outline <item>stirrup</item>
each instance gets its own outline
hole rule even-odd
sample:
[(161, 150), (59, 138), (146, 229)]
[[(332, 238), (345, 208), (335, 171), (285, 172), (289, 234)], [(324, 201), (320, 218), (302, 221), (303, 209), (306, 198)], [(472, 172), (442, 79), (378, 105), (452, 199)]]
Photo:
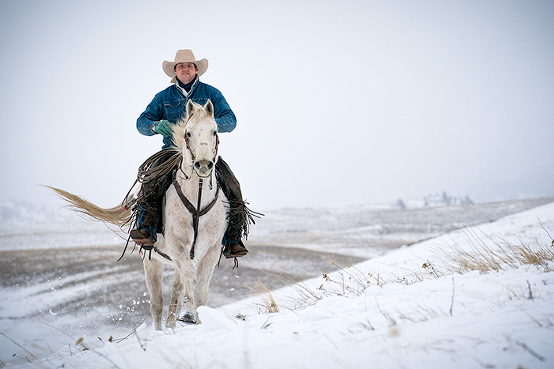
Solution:
[(223, 250), (223, 255), (228, 259), (240, 257), (242, 257), (248, 254), (248, 251), (242, 242), (243, 241), (238, 241), (240, 242), (228, 242), (225, 246)]
[(148, 246), (152, 246), (154, 245), (154, 241), (148, 231), (135, 229), (130, 232), (130, 236), (136, 244), (142, 247)]

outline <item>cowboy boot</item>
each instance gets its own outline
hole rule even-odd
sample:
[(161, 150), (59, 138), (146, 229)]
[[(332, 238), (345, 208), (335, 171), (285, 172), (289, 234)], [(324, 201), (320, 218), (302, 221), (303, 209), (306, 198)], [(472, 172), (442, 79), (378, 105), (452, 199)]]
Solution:
[(223, 241), (223, 255), (227, 258), (244, 257), (248, 252), (241, 239), (248, 226), (248, 218), (246, 206), (243, 200), (240, 185), (227, 163), (219, 156), (216, 166), (216, 171), (218, 182), (223, 189), (229, 202), (228, 225)]
[(170, 162), (174, 154), (169, 150), (162, 150), (149, 158), (139, 169), (139, 177), (148, 178), (143, 182), (142, 195), (140, 202), (136, 224), (136, 228), (131, 231), (130, 235), (137, 245), (144, 247), (152, 247), (157, 240), (157, 231), (160, 230), (163, 234), (163, 228), (161, 212), (162, 207), (161, 205), (165, 192), (171, 183), (171, 177), (174, 164), (170, 164), (169, 168), (166, 163)]
[(230, 242), (226, 243), (224, 248), (223, 250), (223, 254), (227, 259), (232, 258), (241, 257), (245, 256), (248, 252), (241, 240), (237, 241), (239, 242)]
[(137, 227), (130, 232), (130, 236), (137, 245), (144, 247), (153, 246), (156, 241), (156, 223), (155, 219), (156, 217), (157, 211), (156, 207), (151, 204), (144, 202), (141, 206), (139, 217), (137, 221)]

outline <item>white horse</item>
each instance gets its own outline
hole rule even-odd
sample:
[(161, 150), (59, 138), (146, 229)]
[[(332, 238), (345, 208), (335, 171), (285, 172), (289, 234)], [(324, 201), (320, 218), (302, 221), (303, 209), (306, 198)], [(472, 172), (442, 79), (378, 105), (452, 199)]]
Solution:
[[(175, 328), (177, 320), (193, 324), (200, 322), (196, 310), (200, 305), (205, 305), (208, 299), (208, 287), (215, 267), (220, 256), (222, 241), (227, 225), (227, 199), (218, 186), (214, 170), (218, 155), (218, 144), (217, 125), (214, 118), (214, 107), (210, 101), (204, 106), (188, 101), (186, 119), (174, 126), (173, 139), (178, 151), (182, 156), (182, 161), (179, 169), (174, 177), (173, 183), (165, 193), (165, 205), (163, 210), (165, 230), (164, 234), (159, 234), (152, 251), (148, 252), (142, 249), (146, 283), (150, 293), (150, 307), (152, 317), (156, 330), (162, 330), (163, 297), (162, 292), (162, 274), (163, 262), (174, 265), (175, 271), (166, 324), (167, 328)], [(120, 206), (109, 209), (102, 209), (79, 197), (62, 190), (50, 187), (71, 204), (72, 209), (98, 220), (118, 225), (128, 222), (131, 216), (130, 206), (136, 200), (127, 200)], [(177, 308), (181, 304), (181, 312), (177, 315)]]

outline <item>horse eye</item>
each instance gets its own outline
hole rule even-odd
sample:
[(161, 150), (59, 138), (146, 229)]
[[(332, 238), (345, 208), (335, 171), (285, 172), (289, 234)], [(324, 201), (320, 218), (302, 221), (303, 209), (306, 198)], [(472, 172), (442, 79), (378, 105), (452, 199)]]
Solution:
[(215, 136), (217, 135), (217, 131), (215, 129), (213, 132), (214, 137)]
[(188, 131), (184, 134), (186, 134), (186, 136), (190, 138), (191, 137), (191, 133)]

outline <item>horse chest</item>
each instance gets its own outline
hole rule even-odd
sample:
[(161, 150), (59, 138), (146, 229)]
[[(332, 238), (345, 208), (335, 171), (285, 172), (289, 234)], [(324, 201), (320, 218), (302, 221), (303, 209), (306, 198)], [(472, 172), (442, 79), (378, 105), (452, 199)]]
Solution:
[[(175, 191), (169, 191), (166, 195), (166, 204), (164, 214), (165, 232), (167, 240), (179, 240), (178, 243), (185, 244), (191, 244), (194, 236), (194, 228), (193, 224), (194, 220), (193, 214), (184, 206), (181, 200)], [(197, 245), (205, 243), (207, 244), (214, 243), (218, 238), (222, 237), (226, 227), (226, 208), (224, 203), (225, 197), (220, 191), (219, 197), (209, 212), (199, 217), (198, 221), (197, 238)], [(209, 201), (203, 202), (202, 207), (204, 207), (212, 200), (207, 196), (204, 197), (208, 197)]]

